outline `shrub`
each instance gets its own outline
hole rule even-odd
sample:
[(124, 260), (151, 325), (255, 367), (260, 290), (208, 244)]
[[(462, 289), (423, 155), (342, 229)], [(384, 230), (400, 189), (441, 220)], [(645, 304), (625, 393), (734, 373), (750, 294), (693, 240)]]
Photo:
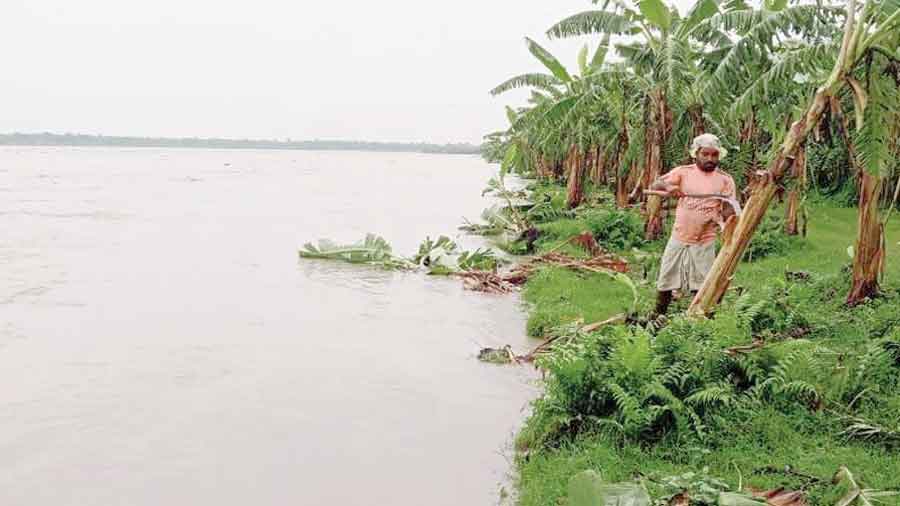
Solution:
[[(801, 293), (785, 281), (754, 297), (744, 294), (731, 306), (721, 308), (714, 319), (704, 320), (676, 317), (654, 335), (639, 326), (610, 327), (586, 336), (567, 326), (555, 331), (570, 332), (549, 354), (540, 358), (538, 364), (547, 371), (545, 395), (534, 403), (534, 413), (518, 441), (523, 446), (555, 446), (581, 433), (599, 431), (618, 440), (643, 443), (662, 441), (703, 440), (739, 419), (746, 420), (765, 410), (804, 417), (827, 408), (842, 413), (855, 413), (855, 418), (828, 426), (831, 431), (856, 429), (847, 436), (860, 437), (876, 432), (883, 440), (900, 441), (900, 419), (893, 408), (900, 406), (900, 331), (893, 327), (881, 339), (862, 337), (861, 345), (841, 352), (832, 351), (828, 342), (795, 338), (790, 332), (807, 322), (804, 313), (809, 292)], [(864, 314), (876, 314), (870, 331), (894, 319), (876, 306), (865, 312), (857, 308), (844, 310), (844, 317), (851, 320)]]
[(756, 231), (743, 257), (743, 261), (750, 262), (756, 261), (771, 256), (778, 255), (782, 255), (799, 245), (801, 241), (798, 237), (786, 235), (783, 231), (784, 221), (781, 219), (768, 214)]
[(645, 244), (643, 219), (634, 211), (611, 208), (605, 209), (591, 209), (579, 215), (596, 239), (604, 248), (611, 250), (627, 250)]

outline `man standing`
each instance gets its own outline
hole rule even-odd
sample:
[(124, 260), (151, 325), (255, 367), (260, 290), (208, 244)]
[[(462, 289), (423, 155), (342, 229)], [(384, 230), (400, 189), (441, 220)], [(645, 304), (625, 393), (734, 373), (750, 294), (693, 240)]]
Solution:
[(677, 167), (652, 183), (650, 189), (664, 195), (678, 198), (673, 231), (663, 254), (657, 286), (658, 294), (655, 315), (665, 314), (672, 299), (673, 290), (678, 289), (683, 294), (699, 290), (711, 268), (715, 257), (715, 241), (718, 229), (724, 228), (725, 222), (734, 211), (731, 207), (715, 196), (736, 199), (735, 183), (730, 175), (718, 169), (719, 162), (727, 153), (716, 136), (711, 134), (703, 134), (693, 140), (690, 153), (696, 163)]

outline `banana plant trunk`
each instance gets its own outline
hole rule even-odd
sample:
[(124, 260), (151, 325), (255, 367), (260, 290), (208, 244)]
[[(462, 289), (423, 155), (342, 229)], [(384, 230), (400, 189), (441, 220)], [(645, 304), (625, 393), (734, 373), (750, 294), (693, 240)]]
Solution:
[(544, 159), (541, 154), (537, 153), (533, 155), (533, 164), (535, 168), (535, 174), (538, 180), (544, 179), (546, 177), (547, 171)]
[(883, 226), (879, 219), (878, 198), (882, 190), (883, 180), (880, 176), (863, 170), (860, 176), (860, 195), (858, 211), (858, 228), (854, 251), (852, 281), (850, 290), (846, 300), (847, 305), (854, 306), (868, 298), (874, 297), (879, 291), (879, 277), (883, 270), (885, 253), (885, 246)]
[(616, 178), (615, 197), (616, 195), (616, 204), (618, 208), (624, 208), (628, 206), (628, 192), (626, 186), (626, 181), (629, 175), (619, 168)]
[(805, 146), (801, 146), (798, 152), (795, 160), (791, 167), (791, 175), (793, 179), (793, 185), (788, 195), (787, 204), (785, 208), (785, 217), (784, 230), (787, 235), (799, 235), (801, 229), (800, 222), (800, 210), (802, 198), (805, 191), (807, 178), (806, 176), (807, 172), (806, 151)]
[(637, 193), (640, 191), (640, 183), (643, 172), (643, 169), (639, 166), (632, 164), (623, 178), (623, 199), (621, 207), (626, 207), (635, 202)]
[(565, 177), (566, 173), (566, 158), (561, 160), (555, 160), (550, 167), (551, 167), (551, 176), (554, 181), (561, 181)]
[(687, 111), (692, 125), (692, 137), (696, 137), (705, 133), (706, 132), (706, 128), (704, 116), (704, 110), (702, 104), (694, 104), (689, 107)]
[[(649, 189), (650, 185), (661, 175), (663, 162), (662, 157), (662, 149), (667, 137), (667, 124), (668, 109), (664, 90), (660, 88), (651, 92), (649, 100), (648, 128), (646, 138), (645, 165), (639, 190)], [(651, 195), (646, 200), (645, 238), (652, 241), (658, 239), (661, 235), (663, 230), (662, 201), (661, 196)]]
[(613, 161), (613, 169), (615, 177), (615, 188), (616, 204), (618, 208), (625, 208), (628, 203), (628, 193), (626, 185), (627, 174), (625, 174), (623, 168), (625, 160), (625, 156), (629, 147), (630, 141), (627, 126), (623, 121), (623, 127), (618, 137), (615, 150), (615, 155), (612, 157)]
[(852, 282), (846, 301), (846, 305), (853, 306), (879, 293), (879, 278), (883, 270), (885, 251), (883, 224), (879, 221), (878, 199), (883, 187), (883, 179), (880, 175), (871, 173), (857, 162), (856, 147), (850, 134), (849, 121), (837, 98), (833, 97), (831, 101), (831, 111), (834, 118), (839, 122), (841, 133), (847, 147), (852, 169), (856, 173), (859, 186), (858, 217), (857, 238), (854, 246)]
[(570, 210), (576, 208), (582, 202), (584, 191), (584, 183), (586, 168), (584, 161), (585, 156), (581, 150), (577, 145), (573, 145), (570, 149), (566, 161), (568, 168), (567, 195), (567, 206)]
[(606, 150), (598, 146), (591, 150), (593, 151), (592, 159), (593, 163), (592, 167), (591, 178), (592, 182), (597, 186), (606, 185), (608, 177), (607, 173), (607, 154)]

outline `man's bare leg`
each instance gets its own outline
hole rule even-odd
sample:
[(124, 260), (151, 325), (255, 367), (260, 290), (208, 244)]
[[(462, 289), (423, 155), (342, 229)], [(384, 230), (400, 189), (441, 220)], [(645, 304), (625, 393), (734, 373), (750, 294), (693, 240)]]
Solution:
[(656, 308), (654, 312), (655, 316), (665, 315), (671, 302), (673, 297), (673, 293), (670, 289), (666, 291), (658, 291), (657, 296), (657, 301)]

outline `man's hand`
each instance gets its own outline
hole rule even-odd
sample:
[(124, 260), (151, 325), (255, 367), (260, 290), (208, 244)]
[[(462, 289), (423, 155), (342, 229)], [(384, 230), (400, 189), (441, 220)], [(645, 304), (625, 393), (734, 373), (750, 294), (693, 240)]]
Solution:
[(669, 197), (679, 198), (683, 195), (680, 189), (677, 185), (671, 185), (667, 183), (661, 178), (659, 178), (650, 185), (650, 190), (656, 192), (660, 192), (666, 195), (663, 195)]
[(724, 202), (721, 202), (721, 214), (723, 221), (726, 221), (733, 216), (737, 216), (735, 210), (730, 203)]

